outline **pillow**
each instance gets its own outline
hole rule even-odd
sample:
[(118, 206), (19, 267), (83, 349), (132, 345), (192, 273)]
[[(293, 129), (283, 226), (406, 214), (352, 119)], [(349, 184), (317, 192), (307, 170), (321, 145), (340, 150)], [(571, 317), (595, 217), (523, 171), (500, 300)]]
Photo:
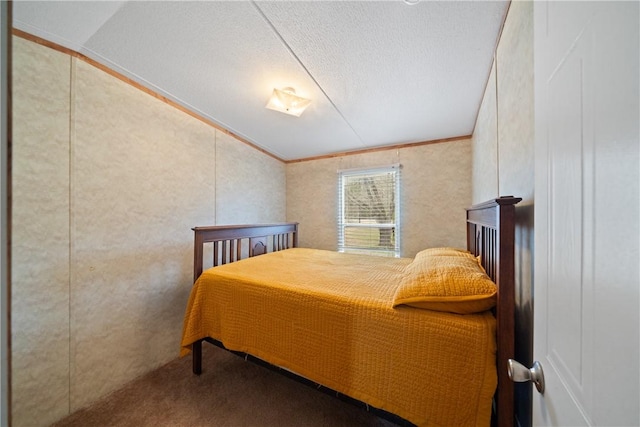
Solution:
[(417, 253), (414, 259), (426, 257), (437, 256), (456, 256), (472, 258), (476, 260), (482, 271), (486, 274), (486, 271), (482, 265), (481, 254), (476, 257), (470, 252), (466, 250), (456, 248), (448, 247), (437, 247), (435, 248), (429, 248), (421, 251)]
[(485, 269), (483, 265), (482, 264), (482, 256), (480, 255), (479, 254), (476, 258), (478, 264), (481, 270), (486, 274), (487, 274)]
[(436, 255), (423, 253), (406, 266), (403, 277), (394, 297), (393, 306), (405, 305), (432, 310), (464, 314), (469, 314), (485, 311), (494, 307), (496, 302), (497, 287), (480, 267), (475, 257), (470, 254), (466, 256), (458, 254)]
[(433, 248), (425, 249), (417, 253), (414, 259), (425, 257), (436, 256), (453, 256), (470, 257), (474, 256), (468, 251), (461, 249), (449, 247), (439, 247)]

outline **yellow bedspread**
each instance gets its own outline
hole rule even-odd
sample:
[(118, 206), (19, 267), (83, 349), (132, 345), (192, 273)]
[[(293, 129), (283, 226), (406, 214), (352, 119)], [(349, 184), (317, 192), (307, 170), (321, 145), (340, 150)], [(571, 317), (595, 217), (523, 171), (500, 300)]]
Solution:
[(194, 341), (207, 337), (218, 339), (229, 349), (249, 353), (271, 363), (291, 370), (311, 380), (374, 406), (398, 415), (418, 425), (439, 426), (488, 426), (490, 422), (491, 400), (497, 384), (495, 362), (495, 319), (489, 312), (461, 315), (403, 306), (392, 308), (393, 297), (405, 267), (412, 259), (375, 257), (299, 248), (295, 248), (251, 258), (206, 270), (194, 285), (185, 315), (181, 355), (187, 355)]

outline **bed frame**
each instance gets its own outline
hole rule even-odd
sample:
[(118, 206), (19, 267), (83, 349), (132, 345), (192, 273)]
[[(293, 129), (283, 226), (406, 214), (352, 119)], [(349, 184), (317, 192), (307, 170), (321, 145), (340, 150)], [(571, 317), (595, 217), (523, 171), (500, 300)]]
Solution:
[[(497, 362), (498, 385), (494, 400), (494, 410), (492, 424), (498, 427), (510, 427), (514, 425), (514, 386), (508, 376), (507, 367), (508, 359), (514, 357), (515, 257), (515, 205), (522, 200), (511, 196), (505, 196), (475, 205), (467, 209), (467, 249), (480, 258), (487, 273), (498, 286), (497, 301), (495, 312), (497, 323)], [(268, 252), (273, 252), (298, 246), (298, 223), (195, 227), (194, 268), (194, 283), (203, 271), (205, 253), (212, 257), (212, 261), (207, 264), (215, 266), (262, 254)], [(211, 337), (194, 343), (192, 347), (193, 374), (199, 375), (202, 371), (202, 341), (206, 341), (224, 349), (223, 344)], [(286, 375), (318, 388), (317, 384), (243, 353), (233, 352), (247, 359), (276, 370)], [(393, 415), (380, 411), (382, 416), (400, 424), (407, 424)], [(342, 399), (355, 403), (359, 402), (347, 397)], [(325, 392), (338, 395), (335, 391), (324, 389)], [(207, 250), (209, 243), (214, 247)]]
[(487, 273), (498, 286), (497, 301), (495, 311), (497, 326), (497, 351), (496, 360), (498, 384), (494, 400), (494, 426), (506, 427), (515, 425), (514, 414), (514, 384), (508, 376), (508, 358), (514, 358), (515, 327), (515, 205), (523, 199), (510, 196), (505, 196), (475, 205), (467, 209), (467, 249), (475, 255), (480, 256), (481, 262)]

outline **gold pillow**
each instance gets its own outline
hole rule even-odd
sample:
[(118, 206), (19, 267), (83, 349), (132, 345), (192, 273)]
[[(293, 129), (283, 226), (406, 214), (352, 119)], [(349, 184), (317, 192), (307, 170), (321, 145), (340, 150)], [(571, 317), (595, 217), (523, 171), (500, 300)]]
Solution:
[(398, 288), (394, 297), (393, 307), (403, 305), (439, 311), (467, 314), (485, 311), (494, 307), (496, 302), (497, 287), (480, 267), (474, 255), (462, 256), (458, 254), (447, 255), (423, 254), (415, 257), (411, 264), (405, 267), (404, 276)]
[(417, 253), (414, 259), (419, 259), (424, 257), (439, 256), (453, 256), (470, 257), (474, 256), (468, 251), (461, 249), (449, 247), (437, 247), (435, 248), (431, 248), (425, 249)]

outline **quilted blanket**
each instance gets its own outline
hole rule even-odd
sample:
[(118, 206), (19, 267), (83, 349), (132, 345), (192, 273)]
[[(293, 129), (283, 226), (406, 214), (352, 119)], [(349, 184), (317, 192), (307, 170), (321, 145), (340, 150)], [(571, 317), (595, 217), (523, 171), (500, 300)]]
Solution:
[(299, 248), (294, 248), (251, 258), (209, 269), (194, 284), (186, 311), (181, 346), (181, 356), (189, 353), (193, 342), (209, 336), (221, 341), (228, 349), (245, 352), (292, 371), (315, 382), (421, 425), (434, 426), (489, 426), (491, 403), (497, 382), (495, 362), (495, 319), (490, 312), (462, 315), (405, 306), (392, 307), (394, 294), (406, 267), (412, 260), (404, 258), (385, 258)]

